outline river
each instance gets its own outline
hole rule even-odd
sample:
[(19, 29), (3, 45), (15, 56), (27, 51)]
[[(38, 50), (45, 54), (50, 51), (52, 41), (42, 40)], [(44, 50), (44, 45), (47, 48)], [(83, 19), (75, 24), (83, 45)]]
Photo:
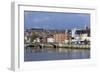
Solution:
[(70, 60), (73, 59), (71, 60), (76, 59), (89, 59), (90, 57), (90, 49), (75, 49), (61, 48), (29, 48), (28, 50), (24, 50), (24, 60), (25, 62), (30, 61), (40, 61), (55, 60)]

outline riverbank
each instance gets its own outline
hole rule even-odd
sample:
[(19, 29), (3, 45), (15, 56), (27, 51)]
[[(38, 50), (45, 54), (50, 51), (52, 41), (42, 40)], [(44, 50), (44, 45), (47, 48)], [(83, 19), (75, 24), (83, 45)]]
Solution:
[(46, 45), (42, 47), (47, 48), (65, 48), (78, 49), (90, 49), (90, 45), (70, 45), (58, 46), (59, 45), (54, 46), (50, 45)]
[(29, 47), (38, 48), (36, 47), (41, 48), (65, 48), (78, 49), (90, 49), (90, 45), (85, 45), (73, 44), (67, 45), (69, 44), (60, 44), (62, 43), (58, 44), (54, 44), (48, 43), (42, 44), (44, 43), (37, 43), (39, 44), (35, 43), (37, 44), (33, 43), (35, 44), (30, 44), (25, 47)]

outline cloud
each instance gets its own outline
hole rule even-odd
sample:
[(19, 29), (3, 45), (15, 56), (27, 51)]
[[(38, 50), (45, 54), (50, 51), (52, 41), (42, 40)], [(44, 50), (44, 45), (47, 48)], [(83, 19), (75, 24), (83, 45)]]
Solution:
[(36, 17), (38, 18), (34, 18), (33, 21), (34, 22), (40, 22), (49, 21), (51, 19), (48, 17)]

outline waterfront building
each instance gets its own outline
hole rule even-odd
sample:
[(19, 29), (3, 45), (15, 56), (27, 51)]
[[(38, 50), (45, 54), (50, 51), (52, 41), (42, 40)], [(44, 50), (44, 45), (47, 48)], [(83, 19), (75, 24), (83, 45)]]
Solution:
[(84, 43), (84, 41), (89, 41), (90, 43), (90, 29), (86, 27), (87, 28), (79, 29), (72, 29), (71, 33), (72, 33), (71, 37), (75, 39), (72, 39), (72, 43), (73, 41), (74, 40), (76, 44), (76, 42), (79, 43), (81, 42)]
[(55, 42), (54, 38), (50, 37), (48, 37), (47, 40), (47, 42)]
[(76, 37), (76, 30), (78, 29), (75, 28), (71, 30), (71, 37)]
[(53, 35), (53, 37), (56, 43), (57, 42), (64, 42), (66, 38), (66, 41), (68, 39), (67, 34), (68, 33), (57, 33)]

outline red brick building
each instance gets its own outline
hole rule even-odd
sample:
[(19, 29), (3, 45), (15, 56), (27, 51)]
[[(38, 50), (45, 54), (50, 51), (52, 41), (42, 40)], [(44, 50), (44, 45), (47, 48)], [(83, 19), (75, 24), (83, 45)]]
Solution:
[(53, 37), (56, 43), (57, 42), (64, 42), (67, 38), (68, 40), (68, 34), (66, 33), (57, 33), (53, 35)]

